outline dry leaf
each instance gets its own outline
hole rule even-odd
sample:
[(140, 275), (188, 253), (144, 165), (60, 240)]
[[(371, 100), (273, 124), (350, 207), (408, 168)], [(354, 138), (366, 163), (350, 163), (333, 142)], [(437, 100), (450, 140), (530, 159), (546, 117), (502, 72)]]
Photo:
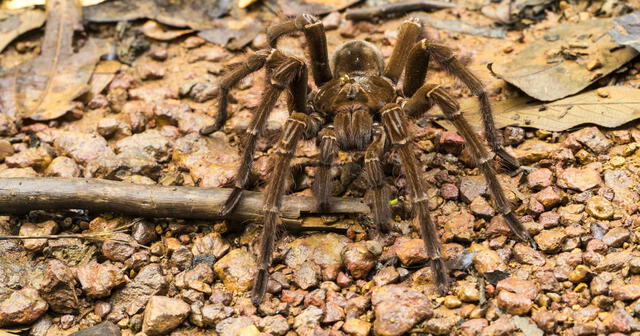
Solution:
[(268, 0), (279, 8), (284, 16), (294, 16), (306, 13), (314, 15), (321, 15), (336, 11), (340, 11), (356, 4), (362, 0)]
[[(5, 0), (2, 4), (2, 8), (7, 9), (17, 9), (31, 7), (38, 5), (45, 5), (46, 0)], [(98, 4), (106, 0), (81, 0), (81, 6), (90, 6)]]
[(9, 115), (36, 120), (48, 120), (58, 118), (71, 109), (73, 100), (88, 90), (87, 83), (95, 65), (102, 54), (108, 51), (106, 41), (92, 40), (88, 41), (79, 51), (74, 53), (74, 34), (81, 30), (81, 9), (74, 0), (50, 0), (47, 4), (47, 21), (42, 46), (42, 53), (37, 57), (14, 68), (0, 80), (0, 92), (3, 112)]
[(120, 69), (122, 65), (121, 63), (115, 60), (103, 60), (96, 65), (90, 80), (89, 82), (90, 90), (90, 95), (89, 99), (98, 94), (102, 92), (111, 82), (117, 73)]
[(249, 43), (260, 33), (264, 31), (263, 25), (251, 18), (246, 18), (239, 20), (234, 19), (229, 17), (224, 20), (220, 20), (216, 21), (216, 27), (211, 29), (201, 31), (197, 35), (208, 41), (228, 48), (232, 50), (239, 50)]
[[(498, 102), (493, 102), (496, 126), (500, 128), (508, 126), (528, 127), (552, 131), (563, 131), (582, 124), (594, 124), (610, 128), (617, 127), (640, 117), (640, 89), (620, 86), (609, 86), (549, 103), (541, 103), (528, 97), (522, 96)], [(468, 98), (461, 101), (461, 108), (464, 115), (478, 132), (482, 130), (482, 123), (476, 98)], [(451, 130), (455, 129), (452, 124), (444, 120), (437, 122)]]
[(622, 45), (627, 45), (632, 47), (635, 49), (640, 51), (640, 11), (637, 11), (630, 14), (619, 17), (615, 19), (615, 27), (609, 32), (615, 41), (616, 42)]
[(189, 27), (196, 30), (214, 28), (213, 21), (217, 18), (228, 13), (234, 0), (113, 0), (94, 6), (84, 8), (84, 18), (90, 21), (102, 22), (129, 21), (144, 18), (152, 19), (167, 25), (179, 27)]
[(527, 318), (519, 316), (513, 316), (513, 321), (516, 326), (522, 331), (525, 336), (543, 336), (544, 332), (534, 323)]
[[(516, 86), (532, 97), (545, 101), (553, 101), (579, 92), (600, 78), (614, 71), (635, 57), (638, 53), (630, 47), (619, 48), (608, 33), (613, 24), (610, 19), (596, 19), (576, 24), (565, 24), (551, 29), (541, 38), (531, 42), (507, 64), (495, 64), (492, 70), (497, 76)], [(596, 61), (597, 67), (589, 66)]]
[(44, 24), (46, 17), (45, 12), (39, 9), (21, 9), (19, 10), (10, 10), (0, 11), (0, 52), (17, 37), (26, 32), (38, 28)]
[(194, 32), (190, 29), (171, 29), (152, 20), (148, 20), (142, 27), (142, 32), (148, 37), (158, 40), (165, 41), (172, 40), (179, 37)]

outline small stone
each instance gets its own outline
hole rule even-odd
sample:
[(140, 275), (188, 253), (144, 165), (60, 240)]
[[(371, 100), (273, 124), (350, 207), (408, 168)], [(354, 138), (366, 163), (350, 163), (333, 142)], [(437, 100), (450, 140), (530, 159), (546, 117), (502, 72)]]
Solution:
[(562, 196), (559, 191), (555, 187), (550, 186), (543, 189), (534, 195), (534, 196), (547, 210), (555, 206), (559, 205), (562, 201)]
[(5, 162), (8, 167), (13, 168), (23, 168), (32, 167), (37, 170), (41, 170), (46, 168), (50, 163), (52, 161), (52, 157), (46, 149), (42, 147), (34, 147), (32, 148), (28, 148), (21, 151), (5, 158)]
[(334, 30), (338, 28), (342, 20), (341, 13), (336, 11), (332, 12), (323, 18), (322, 21), (325, 30)]
[(24, 325), (33, 323), (45, 313), (48, 308), (48, 304), (39, 296), (37, 289), (26, 287), (20, 290), (15, 291), (3, 301), (0, 304), (0, 327), (16, 325)]
[(148, 302), (145, 310), (142, 331), (149, 336), (164, 335), (168, 333), (180, 325), (186, 318), (190, 311), (189, 305), (180, 299), (171, 298), (164, 296), (152, 296)]
[(465, 145), (465, 141), (463, 137), (459, 135), (456, 131), (442, 131), (437, 139), (437, 143), (442, 151), (449, 154), (458, 155), (461, 153)]
[(195, 256), (202, 255), (211, 255), (216, 258), (220, 258), (226, 254), (230, 249), (230, 244), (219, 234), (221, 233), (213, 232), (205, 236), (196, 238), (193, 243), (192, 252)]
[(305, 290), (309, 288), (314, 287), (318, 285), (319, 271), (319, 267), (311, 262), (307, 261), (302, 264), (299, 269), (294, 272), (293, 276), (293, 280), (300, 288)]
[(150, 244), (158, 239), (158, 236), (155, 230), (154, 226), (151, 222), (144, 220), (140, 220), (142, 221), (138, 221), (133, 225), (131, 234), (133, 239), (138, 243), (142, 245), (146, 245)]
[(112, 307), (110, 303), (102, 301), (98, 301), (94, 306), (94, 313), (99, 317), (102, 319), (111, 311)]
[(215, 325), (215, 331), (221, 336), (239, 336), (242, 331), (247, 329), (254, 325), (253, 321), (250, 317), (246, 316), (240, 316), (238, 317), (231, 317), (227, 318)]
[(640, 284), (626, 284), (628, 285), (619, 286), (611, 288), (611, 295), (614, 299), (624, 301), (631, 301), (640, 298)]
[(510, 277), (502, 280), (497, 283), (496, 290), (505, 290), (525, 297), (531, 300), (535, 299), (538, 293), (538, 290), (536, 286), (535, 282), (528, 280), (524, 280), (512, 277)]
[(482, 330), (484, 330), (488, 325), (488, 321), (483, 318), (475, 318), (464, 321), (460, 326), (460, 330), (463, 335), (481, 335)]
[(598, 195), (590, 198), (587, 202), (586, 207), (586, 212), (593, 217), (597, 219), (609, 219), (613, 217), (614, 211), (613, 205), (607, 199), (603, 197)]
[(389, 266), (384, 268), (377, 272), (373, 279), (376, 286), (383, 286), (395, 282), (399, 279), (400, 275), (393, 266)]
[(430, 300), (422, 293), (418, 291), (402, 285), (388, 285), (383, 287), (376, 287), (373, 291), (371, 298), (372, 303), (375, 308), (375, 312), (374, 331), (376, 335), (402, 335), (407, 332), (417, 323), (433, 315)]
[(361, 336), (368, 336), (371, 328), (371, 323), (356, 318), (352, 318), (347, 320), (342, 327), (343, 331), (350, 335)]
[(109, 320), (104, 322), (100, 323), (88, 328), (79, 331), (71, 334), (70, 336), (121, 336), (121, 331), (119, 327)]
[(48, 176), (59, 177), (64, 177), (68, 178), (73, 177), (79, 177), (81, 173), (80, 169), (74, 160), (68, 157), (64, 156), (58, 156), (52, 160), (45, 170), (45, 174)]
[(577, 168), (571, 167), (566, 169), (561, 172), (558, 178), (558, 186), (565, 188), (574, 189), (583, 192), (599, 185), (602, 183), (602, 180), (599, 173), (595, 170), (591, 168)]
[(154, 80), (163, 78), (165, 75), (165, 67), (158, 63), (152, 62), (144, 62), (137, 67), (137, 71), (140, 79), (144, 81), (149, 80)]
[(551, 252), (555, 252), (559, 250), (567, 237), (567, 236), (563, 229), (555, 229), (543, 230), (537, 235), (534, 238), (540, 249), (544, 252), (550, 253)]
[(184, 42), (184, 47), (188, 49), (193, 49), (197, 48), (201, 46), (206, 42), (203, 38), (196, 36), (191, 36), (187, 38), (186, 38)]
[(602, 295), (606, 295), (609, 291), (609, 285), (607, 281), (601, 276), (597, 275), (592, 280), (590, 286), (590, 291), (593, 296)]
[[(22, 224), (19, 231), (19, 235), (24, 236), (35, 236), (50, 235), (54, 234), (58, 227), (57, 223), (53, 220), (49, 220), (41, 223), (26, 223)], [(23, 241), (23, 246), (28, 250), (32, 251), (36, 251), (40, 250), (47, 245), (47, 239), (27, 239)]]
[(402, 265), (408, 266), (425, 263), (428, 259), (425, 248), (424, 241), (421, 239), (398, 239), (392, 248), (394, 250)]
[(111, 237), (102, 244), (102, 252), (104, 256), (110, 260), (115, 261), (123, 262), (129, 258), (135, 251), (134, 242), (132, 237), (127, 234), (123, 233), (114, 233)]
[(630, 239), (631, 235), (628, 229), (621, 227), (616, 227), (611, 229), (606, 233), (602, 239), (604, 243), (611, 247), (621, 247), (624, 243)]
[(497, 303), (499, 308), (504, 310), (508, 313), (514, 315), (522, 315), (526, 314), (530, 311), (533, 304), (532, 300), (521, 295), (502, 290), (498, 295), (497, 299)]
[(359, 242), (355, 243), (351, 243), (346, 246), (342, 252), (342, 256), (345, 266), (352, 276), (357, 279), (361, 279), (367, 276), (368, 274), (375, 265), (376, 261), (375, 255), (369, 251), (365, 242)]
[(82, 265), (77, 268), (77, 277), (86, 295), (92, 298), (100, 298), (109, 296), (111, 294), (111, 290), (125, 281), (123, 271), (115, 265), (108, 263), (99, 263), (94, 262)]
[(201, 308), (203, 322), (208, 326), (215, 327), (219, 322), (233, 315), (233, 309), (230, 307), (226, 307), (222, 305), (216, 304), (208, 304)]
[(546, 259), (544, 255), (527, 244), (518, 243), (513, 247), (514, 256), (515, 260), (521, 263), (526, 264), (537, 266), (542, 266), (546, 263)]
[(181, 246), (176, 248), (171, 255), (171, 264), (176, 267), (180, 270), (184, 270), (190, 268), (193, 263), (194, 257), (190, 250), (185, 246)]
[(612, 252), (608, 253), (602, 261), (597, 264), (595, 271), (598, 272), (606, 271), (611, 272), (619, 270), (626, 266), (632, 258), (632, 254), (630, 250), (626, 249), (618, 252)]
[(298, 328), (309, 325), (318, 325), (323, 314), (322, 309), (312, 305), (303, 310), (299, 315), (295, 317), (294, 328)]
[(588, 267), (584, 265), (577, 265), (576, 268), (569, 273), (568, 280), (574, 283), (578, 283), (583, 282), (586, 278), (590, 271), (589, 267)]
[(497, 252), (487, 248), (483, 248), (473, 257), (473, 261), (475, 269), (481, 274), (492, 272), (497, 270), (504, 271), (506, 270), (506, 266), (503, 261), (503, 259)]
[(443, 302), (444, 306), (450, 309), (452, 309), (459, 308), (462, 304), (462, 303), (457, 297), (453, 296), (446, 296)]
[(105, 138), (109, 138), (115, 134), (119, 127), (120, 122), (115, 118), (111, 117), (101, 119), (98, 123), (97, 128), (97, 132), (102, 136)]
[(473, 214), (478, 216), (485, 217), (489, 218), (495, 216), (495, 210), (487, 201), (484, 197), (478, 197), (473, 200), (469, 206), (470, 209)]
[(444, 183), (440, 189), (440, 193), (443, 198), (447, 200), (455, 200), (457, 199), (459, 195), (459, 191), (458, 187), (454, 184), (450, 183)]
[(155, 60), (158, 61), (164, 61), (168, 58), (168, 53), (166, 44), (153, 44), (150, 51), (150, 57)]
[(234, 249), (227, 254), (214, 265), (214, 270), (216, 274), (223, 282), (226, 288), (232, 291), (247, 291), (252, 288), (254, 279), (257, 274), (257, 265), (252, 254), (242, 249)]
[(480, 291), (476, 288), (477, 287), (472, 285), (470, 286), (462, 286), (458, 287), (457, 293), (457, 297), (463, 302), (467, 303), (471, 303), (478, 302), (480, 298)]
[(8, 141), (3, 139), (0, 139), (0, 160), (4, 160), (7, 157), (12, 155), (16, 152), (15, 151), (12, 144)]
[[(442, 238), (446, 242), (456, 241), (463, 242), (470, 242), (475, 238), (474, 227), (474, 223), (475, 219), (473, 215), (466, 211), (460, 211), (462, 212), (457, 212), (450, 215), (445, 218), (444, 228)], [(427, 256), (424, 247), (424, 242), (422, 242), (422, 252), (426, 261)], [(413, 242), (415, 243), (417, 248), (417, 242)], [(420, 261), (421, 263), (425, 261)]]
[(289, 325), (286, 318), (281, 315), (276, 315), (272, 316), (267, 316), (263, 318), (261, 322), (262, 328), (264, 332), (273, 335), (279, 335), (277, 336), (285, 335), (289, 329)]
[(550, 169), (546, 168), (541, 168), (533, 171), (528, 174), (527, 179), (528, 185), (532, 190), (537, 190), (551, 186), (553, 179), (553, 173)]
[(600, 154), (606, 152), (608, 148), (612, 146), (612, 142), (596, 127), (587, 127), (579, 130), (571, 134), (577, 141), (581, 143), (587, 147), (596, 154)]
[(486, 182), (482, 176), (465, 176), (460, 179), (460, 183), (459, 188), (461, 196), (463, 201), (470, 203), (479, 196), (487, 194), (488, 187)]
[(524, 141), (525, 137), (525, 132), (523, 128), (509, 126), (504, 128), (504, 139), (505, 145), (510, 145), (514, 146), (518, 145)]

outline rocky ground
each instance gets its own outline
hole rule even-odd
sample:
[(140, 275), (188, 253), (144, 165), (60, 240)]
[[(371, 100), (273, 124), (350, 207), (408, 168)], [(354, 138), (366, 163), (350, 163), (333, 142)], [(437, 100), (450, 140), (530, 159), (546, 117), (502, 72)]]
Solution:
[[(394, 153), (387, 155), (387, 183), (393, 194), (394, 232), (382, 238), (370, 233), (366, 216), (322, 219), (350, 225), (346, 233), (283, 233), (278, 240), (266, 300), (256, 308), (248, 295), (256, 273), (255, 250), (261, 222), (239, 223), (158, 219), (132, 219), (120, 215), (62, 211), (54, 213), (37, 211), (27, 216), (0, 217), (1, 234), (40, 235), (111, 230), (132, 224), (130, 230), (98, 241), (74, 238), (0, 241), (0, 327), (2, 332), (40, 336), (68, 335), (92, 326), (79, 335), (369, 335), (431, 334), (436, 335), (557, 335), (640, 334), (640, 287), (639, 214), (640, 130), (635, 122), (614, 130), (587, 126), (564, 132), (508, 127), (502, 130), (510, 151), (529, 169), (514, 176), (500, 174), (508, 196), (539, 249), (516, 241), (492, 204), (485, 182), (471, 163), (461, 137), (431, 121), (417, 121), (412, 124), (431, 197), (430, 203), (454, 282), (448, 295), (436, 295), (423, 244), (411, 219), (408, 201), (403, 197), (406, 182)], [(264, 88), (263, 73), (252, 74), (232, 91), (231, 117), (223, 130), (204, 137), (197, 130), (213, 121), (218, 92), (217, 81), (232, 65), (243, 62), (250, 50), (265, 47), (265, 34), (259, 34), (244, 52), (233, 52), (192, 35), (167, 42), (149, 41), (151, 48), (129, 66), (123, 65), (105, 90), (78, 106), (70, 116), (47, 123), (16, 125), (12, 119), (0, 114), (0, 177), (56, 176), (105, 178), (147, 184), (217, 187), (230, 183), (241, 154), (240, 139)], [(486, 64), (508, 61), (510, 56), (557, 24), (604, 16), (599, 6), (574, 6), (560, 1), (560, 7), (532, 26), (510, 30), (502, 40), (426, 28), (427, 37), (452, 46), (463, 61), (487, 83), (493, 100), (503, 100), (516, 90), (490, 75)], [(385, 56), (391, 55), (401, 17), (376, 24), (346, 22), (342, 13), (325, 16), (330, 50), (350, 38), (366, 39), (380, 46)], [(297, 149), (292, 194), (309, 195), (318, 149), (314, 141), (306, 141)], [(361, 198), (367, 191), (355, 159), (345, 156), (335, 172), (335, 195)], [(262, 189), (269, 176), (272, 135), (260, 141), (254, 167), (256, 191)], [(436, 18), (461, 20), (481, 25), (493, 20), (469, 9), (451, 9), (428, 14)], [(38, 46), (37, 36), (13, 43), (0, 59), (5, 68), (30, 51), (25, 44)], [(600, 84), (615, 80), (622, 85), (638, 86), (640, 63), (634, 61)], [(452, 89), (460, 99), (471, 93), (434, 65), (428, 79)], [(286, 103), (280, 102), (268, 121), (268, 133), (277, 134), (287, 117)], [(283, 38), (280, 50), (302, 56), (302, 38)]]

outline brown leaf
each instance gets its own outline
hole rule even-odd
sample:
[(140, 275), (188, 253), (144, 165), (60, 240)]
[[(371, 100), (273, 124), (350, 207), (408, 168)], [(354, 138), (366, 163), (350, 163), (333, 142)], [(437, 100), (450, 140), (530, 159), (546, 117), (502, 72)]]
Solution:
[[(496, 126), (500, 128), (508, 126), (515, 126), (528, 127), (553, 131), (562, 131), (583, 124), (594, 124), (610, 128), (617, 127), (640, 117), (640, 89), (620, 86), (609, 86), (549, 103), (532, 102), (531, 98), (521, 96), (503, 101), (492, 103), (496, 112), (495, 117)], [(461, 101), (461, 108), (464, 115), (478, 132), (482, 130), (482, 123), (476, 98), (468, 98)], [(440, 124), (449, 129), (454, 130), (454, 126), (446, 121), (439, 121)]]
[(88, 41), (78, 52), (74, 52), (74, 37), (75, 33), (82, 30), (81, 21), (81, 7), (73, 0), (50, 0), (47, 4), (47, 20), (41, 55), (16, 67), (0, 80), (0, 92), (3, 111), (9, 115), (36, 120), (48, 120), (58, 118), (71, 109), (72, 101), (88, 90), (87, 83), (100, 56), (108, 50), (106, 41), (92, 40)]
[(93, 73), (89, 82), (90, 92), (92, 97), (103, 91), (106, 87), (112, 81), (116, 74), (120, 69), (122, 65), (120, 62), (113, 60), (105, 60), (99, 62), (95, 67)]
[(282, 12), (283, 16), (294, 16), (306, 13), (314, 15), (321, 15), (329, 13), (333, 11), (338, 11), (354, 5), (362, 0), (270, 0), (270, 2), (275, 4)]
[(609, 32), (617, 43), (630, 46), (637, 50), (640, 50), (640, 10), (620, 17), (615, 19), (615, 27)]
[(37, 28), (43, 25), (45, 21), (46, 15), (44, 11), (37, 9), (22, 9), (18, 10), (8, 10), (0, 11), (0, 52), (17, 37), (26, 32)]
[(172, 40), (179, 37), (190, 33), (194, 31), (190, 29), (168, 29), (168, 27), (164, 26), (153, 20), (148, 20), (142, 27), (142, 31), (146, 36), (157, 40), (166, 41)]
[(179, 27), (189, 27), (196, 30), (213, 28), (213, 21), (217, 18), (228, 13), (232, 5), (233, 0), (113, 0), (94, 6), (84, 8), (84, 15), (87, 20), (97, 22), (104, 22), (127, 21), (145, 18), (152, 19), (167, 25)]
[(499, 77), (516, 86), (532, 97), (545, 101), (550, 101), (566, 97), (579, 92), (597, 80), (619, 68), (637, 55), (636, 51), (628, 47), (620, 48), (612, 39), (608, 32), (613, 23), (610, 19), (596, 19), (576, 24), (565, 24), (551, 29), (540, 39), (533, 41), (507, 64), (495, 64), (492, 70)]
[(248, 17), (240, 20), (230, 18), (226, 18), (223, 20), (217, 20), (215, 28), (204, 30), (199, 32), (198, 35), (209, 42), (224, 46), (232, 50), (239, 50), (249, 43), (260, 33), (264, 31), (264, 27), (254, 19)]

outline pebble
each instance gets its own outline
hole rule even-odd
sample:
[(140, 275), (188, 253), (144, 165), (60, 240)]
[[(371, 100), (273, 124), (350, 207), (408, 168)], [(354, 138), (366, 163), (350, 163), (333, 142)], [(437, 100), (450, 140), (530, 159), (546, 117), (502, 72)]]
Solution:
[(169, 282), (163, 273), (162, 268), (159, 264), (153, 263), (142, 267), (133, 280), (125, 285), (121, 290), (117, 290), (110, 298), (111, 310), (108, 316), (109, 320), (119, 320), (127, 316), (135, 314), (145, 306), (152, 295), (163, 295), (167, 290)]
[(567, 236), (563, 229), (557, 228), (551, 229), (543, 230), (538, 234), (534, 237), (534, 239), (541, 251), (548, 253), (557, 252), (562, 246)]
[(588, 267), (584, 265), (577, 265), (575, 269), (570, 272), (568, 276), (568, 280), (574, 283), (578, 283), (583, 282), (586, 278), (590, 271), (589, 267)]
[(177, 287), (182, 288), (190, 288), (197, 291), (204, 293), (211, 293), (211, 289), (210, 285), (214, 279), (214, 274), (210, 266), (203, 263), (199, 263), (192, 268), (177, 275), (175, 283)]
[(450, 183), (446, 183), (442, 185), (440, 189), (440, 193), (443, 198), (447, 200), (455, 200), (457, 199), (459, 195), (459, 191), (458, 187), (454, 184)]
[(120, 127), (120, 123), (116, 118), (112, 117), (108, 117), (100, 120), (97, 125), (97, 130), (98, 134), (99, 134), (105, 138), (109, 138), (113, 136), (119, 128)]
[(172, 265), (176, 267), (180, 270), (184, 270), (190, 268), (193, 263), (194, 257), (190, 250), (185, 246), (180, 246), (173, 251), (171, 255), (171, 259), (170, 260)]
[(463, 302), (468, 303), (474, 303), (479, 301), (480, 297), (480, 292), (475, 284), (468, 284), (466, 285), (460, 285), (456, 293), (458, 298)]
[(550, 169), (546, 168), (540, 168), (534, 170), (528, 174), (527, 179), (528, 186), (533, 190), (539, 190), (551, 186), (553, 179), (553, 173)]
[(536, 286), (535, 282), (528, 280), (524, 280), (513, 277), (509, 277), (502, 280), (497, 283), (496, 290), (505, 290), (522, 296), (527, 298), (531, 300), (535, 299), (538, 293), (538, 290)]
[(201, 255), (211, 255), (218, 259), (225, 255), (230, 249), (231, 245), (217, 232), (213, 232), (206, 235), (202, 237), (197, 237), (194, 241), (192, 249), (192, 253), (196, 256)]
[(77, 268), (77, 277), (85, 294), (92, 298), (101, 298), (109, 296), (111, 294), (111, 290), (125, 281), (123, 271), (118, 267), (110, 263), (101, 263), (94, 262), (81, 265)]
[(557, 183), (559, 187), (573, 189), (583, 192), (601, 184), (602, 180), (599, 173), (595, 169), (589, 168), (577, 168), (571, 167), (564, 170), (559, 174)]
[(603, 197), (598, 195), (590, 198), (587, 202), (585, 210), (591, 216), (597, 219), (609, 219), (613, 217), (614, 211), (613, 205), (607, 199)]
[(227, 254), (221, 259), (215, 263), (214, 270), (217, 276), (221, 279), (228, 290), (245, 292), (252, 288), (254, 279), (257, 274), (257, 264), (252, 254), (242, 249), (234, 249)]
[(606, 152), (608, 148), (612, 147), (612, 141), (607, 138), (597, 127), (585, 127), (571, 134), (570, 136), (575, 138), (579, 142), (586, 146), (594, 153), (599, 154)]
[(38, 292), (35, 288), (28, 287), (12, 292), (4, 301), (0, 302), (0, 327), (16, 325), (24, 325), (33, 323), (45, 313), (48, 308), (48, 304), (38, 294)]
[(302, 263), (299, 269), (296, 270), (293, 275), (293, 280), (295, 284), (299, 287), (304, 290), (318, 285), (318, 280), (320, 276), (319, 271), (319, 267), (311, 262), (307, 261)]
[(365, 336), (369, 335), (372, 326), (370, 322), (367, 322), (360, 319), (355, 318), (351, 318), (346, 321), (342, 327), (342, 330), (346, 332), (347, 334), (357, 336)]
[(88, 328), (79, 331), (71, 334), (70, 336), (121, 336), (121, 331), (119, 327), (109, 320), (104, 322), (100, 323)]
[(473, 200), (469, 206), (471, 212), (475, 215), (483, 217), (488, 218), (495, 216), (495, 210), (487, 201), (484, 197), (478, 197)]
[(480, 246), (478, 249), (477, 253), (473, 258), (474, 267), (480, 274), (484, 274), (498, 270), (502, 271), (506, 271), (506, 266), (504, 263), (503, 259), (496, 251)]
[(121, 153), (129, 151), (136, 153), (145, 153), (159, 162), (167, 161), (171, 154), (171, 142), (156, 129), (151, 129), (138, 134), (135, 134), (121, 140), (116, 143), (116, 152)]
[(459, 135), (456, 131), (442, 131), (437, 139), (437, 143), (439, 147), (443, 152), (455, 155), (459, 155), (462, 151), (465, 145), (465, 141), (463, 137)]
[(371, 301), (375, 308), (375, 312), (374, 331), (376, 335), (402, 335), (410, 330), (416, 324), (426, 318), (430, 318), (433, 314), (430, 301), (424, 294), (412, 288), (401, 285), (389, 285), (381, 287), (377, 287), (373, 289)]
[(205, 44), (206, 41), (202, 38), (197, 36), (189, 36), (189, 37), (185, 39), (184, 44), (183, 44), (185, 48), (190, 49), (194, 49), (199, 47)]
[(14, 154), (15, 150), (13, 146), (9, 141), (2, 139), (0, 139), (0, 160), (4, 160), (5, 158)]
[(459, 189), (463, 201), (470, 203), (479, 196), (486, 195), (488, 190), (488, 186), (486, 182), (482, 176), (465, 176), (460, 179)]
[(611, 229), (606, 233), (602, 239), (603, 242), (610, 247), (620, 247), (626, 242), (630, 239), (631, 235), (630, 231), (628, 229), (621, 227), (616, 227)]
[(295, 317), (294, 324), (294, 328), (299, 328), (304, 326), (313, 325), (318, 325), (323, 314), (323, 310), (321, 308), (311, 305), (303, 310), (302, 312)]
[[(446, 242), (456, 241), (463, 242), (472, 242), (475, 236), (474, 227), (475, 217), (467, 211), (461, 211), (450, 215), (445, 218), (444, 229), (442, 235), (442, 239)], [(426, 252), (424, 249), (424, 242), (422, 242), (422, 252), (426, 259)]]
[(289, 329), (289, 325), (286, 318), (281, 315), (274, 315), (272, 316), (268, 316), (264, 317), (261, 321), (261, 325), (263, 332), (267, 333), (271, 335), (276, 335), (281, 336), (286, 334)]
[(548, 210), (558, 205), (562, 202), (562, 196), (559, 190), (550, 186), (543, 189), (537, 193), (533, 195), (544, 207), (544, 209)]
[(201, 311), (203, 320), (203, 321), (207, 326), (214, 327), (221, 321), (231, 316), (234, 312), (233, 308), (224, 306), (219, 304), (207, 304), (202, 307)]
[(428, 259), (425, 248), (424, 241), (421, 239), (413, 239), (399, 238), (394, 244), (391, 249), (395, 251), (396, 254), (402, 265), (408, 266), (420, 264), (424, 264)]
[(159, 63), (151, 62), (145, 62), (139, 65), (138, 65), (136, 69), (138, 73), (138, 75), (142, 81), (162, 79), (165, 75), (166, 71), (164, 66)]
[(366, 277), (376, 264), (376, 257), (369, 249), (364, 241), (347, 244), (342, 253), (342, 257), (346, 268), (355, 279), (361, 279)]
[(183, 301), (179, 299), (162, 296), (152, 296), (149, 300), (145, 309), (142, 330), (144, 333), (150, 336), (161, 335), (165, 335), (180, 325), (186, 318), (190, 311), (189, 305)]
[(505, 145), (510, 145), (515, 146), (523, 142), (525, 138), (525, 132), (523, 128), (517, 127), (507, 126), (504, 130), (504, 137)]
[(604, 271), (613, 272), (623, 268), (629, 263), (633, 256), (631, 250), (626, 249), (621, 251), (608, 253), (603, 260), (598, 263), (595, 270), (596, 272), (600, 272)]
[(488, 321), (483, 318), (474, 318), (464, 321), (460, 326), (460, 331), (462, 335), (480, 335), (483, 330), (488, 326)]
[[(58, 226), (56, 222), (52, 220), (48, 220), (40, 223), (24, 223), (20, 226), (19, 235), (24, 236), (34, 236), (51, 235), (55, 233), (58, 228)], [(22, 241), (24, 248), (30, 251), (39, 251), (47, 245), (47, 239), (27, 239)]]
[(537, 266), (542, 266), (546, 263), (546, 259), (544, 255), (539, 251), (526, 244), (518, 243), (514, 246), (513, 251), (515, 260), (521, 263), (526, 264)]
[(68, 157), (64, 156), (58, 156), (52, 160), (45, 170), (45, 175), (55, 177), (66, 177), (64, 178), (79, 177), (81, 174), (80, 169), (74, 160)]
[(44, 169), (49, 165), (52, 160), (52, 158), (48, 150), (42, 147), (31, 147), (14, 154), (5, 158), (5, 162), (8, 167), (13, 168), (21, 168), (32, 167), (37, 170), (40, 171)]
[(102, 253), (108, 260), (123, 262), (129, 258), (135, 251), (135, 247), (133, 246), (135, 243), (130, 235), (123, 233), (116, 233), (111, 235), (111, 238), (105, 241), (102, 245)]
[(74, 132), (70, 132), (62, 131), (56, 136), (54, 142), (54, 147), (58, 155), (62, 155), (67, 156), (75, 160), (76, 163), (84, 165), (90, 162), (94, 162), (106, 159), (111, 158), (115, 155), (113, 151), (108, 145), (105, 139), (99, 135), (93, 134)]
[(142, 245), (148, 245), (154, 242), (159, 238), (155, 230), (154, 224), (146, 220), (140, 220), (133, 225), (131, 235), (134, 240), (138, 243)]
[(399, 274), (393, 266), (388, 266), (378, 271), (373, 278), (373, 280), (376, 286), (383, 286), (392, 283), (396, 282), (400, 278)]
[(322, 21), (323, 25), (327, 31), (330, 30), (334, 30), (338, 28), (342, 20), (342, 16), (341, 13), (336, 11), (337, 12), (332, 12), (323, 18)]
[(618, 286), (611, 288), (611, 295), (614, 299), (624, 301), (631, 301), (640, 298), (640, 284), (625, 284), (627, 285)]

